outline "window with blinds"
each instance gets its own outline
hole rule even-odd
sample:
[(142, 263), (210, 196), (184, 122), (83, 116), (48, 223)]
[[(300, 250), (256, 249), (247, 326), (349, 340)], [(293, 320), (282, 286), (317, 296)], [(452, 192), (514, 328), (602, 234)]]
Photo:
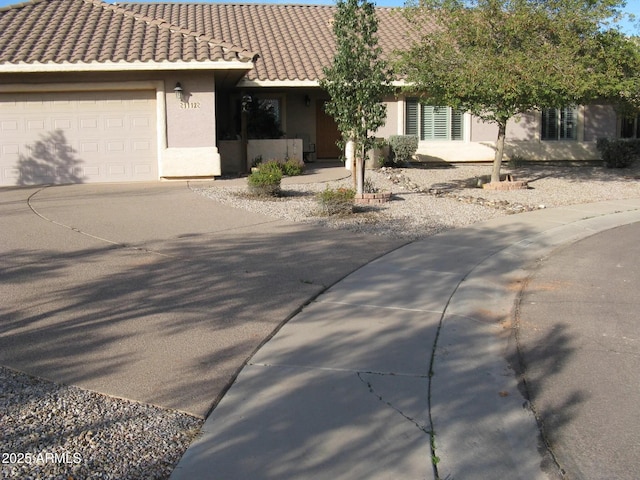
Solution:
[(449, 107), (424, 105), (420, 104), (417, 99), (407, 99), (406, 106), (405, 133), (408, 135), (419, 135), (420, 140), (463, 140), (463, 113), (459, 111), (455, 111)]
[(553, 108), (543, 109), (541, 120), (541, 140), (577, 140), (577, 119), (578, 115), (576, 107), (564, 107), (562, 108)]

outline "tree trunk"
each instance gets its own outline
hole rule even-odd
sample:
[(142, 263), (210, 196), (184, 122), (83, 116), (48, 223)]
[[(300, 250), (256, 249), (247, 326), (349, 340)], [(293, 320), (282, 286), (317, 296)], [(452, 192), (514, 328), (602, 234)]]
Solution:
[(355, 142), (352, 138), (346, 141), (345, 148), (345, 161), (348, 169), (351, 173), (351, 175), (354, 191), (357, 187), (356, 159), (356, 147)]
[(364, 187), (364, 176), (365, 172), (364, 165), (364, 146), (362, 146), (361, 150), (356, 156), (356, 167), (355, 169), (357, 178), (356, 189), (356, 193), (360, 195), (363, 193)]
[(506, 132), (506, 122), (498, 124), (499, 128), (495, 154), (492, 173), (491, 178), (491, 182), (500, 182), (500, 175), (501, 167), (504, 151), (505, 140)]

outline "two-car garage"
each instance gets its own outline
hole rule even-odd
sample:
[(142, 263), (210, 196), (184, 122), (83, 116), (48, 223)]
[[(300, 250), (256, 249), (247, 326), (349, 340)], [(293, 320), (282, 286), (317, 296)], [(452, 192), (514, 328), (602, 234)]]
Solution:
[(75, 90), (71, 87), (63, 91), (45, 92), (0, 92), (0, 186), (103, 182), (145, 181), (158, 179), (158, 156), (156, 95), (154, 90), (115, 90), (93, 91), (81, 89)]

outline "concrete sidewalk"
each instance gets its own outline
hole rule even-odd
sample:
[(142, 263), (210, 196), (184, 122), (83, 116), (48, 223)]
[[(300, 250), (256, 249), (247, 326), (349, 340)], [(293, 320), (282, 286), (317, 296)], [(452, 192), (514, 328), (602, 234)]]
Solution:
[(504, 217), (463, 229), (453, 230), (406, 246), (371, 262), (335, 285), (302, 310), (256, 353), (204, 424), (201, 436), (192, 444), (173, 473), (172, 479), (362, 479), (552, 479), (557, 468), (542, 447), (536, 419), (521, 392), (513, 367), (516, 356), (513, 334), (514, 306), (537, 262), (559, 247), (618, 226), (640, 221), (640, 199), (571, 206)]

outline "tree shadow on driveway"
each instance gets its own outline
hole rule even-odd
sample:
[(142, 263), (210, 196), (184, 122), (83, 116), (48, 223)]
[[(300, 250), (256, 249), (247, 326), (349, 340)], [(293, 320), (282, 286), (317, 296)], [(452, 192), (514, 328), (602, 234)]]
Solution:
[(395, 242), (305, 226), (290, 225), (283, 222), (265, 232), (256, 227), (211, 234), (198, 234), (164, 241), (158, 253), (147, 248), (108, 246), (71, 251), (16, 249), (4, 253), (6, 260), (0, 268), (0, 296), (6, 300), (0, 308), (0, 362), (12, 368), (63, 383), (75, 385), (113, 395), (180, 410), (203, 417), (218, 400), (248, 358), (281, 324), (317, 294), (366, 262), (399, 245)]

